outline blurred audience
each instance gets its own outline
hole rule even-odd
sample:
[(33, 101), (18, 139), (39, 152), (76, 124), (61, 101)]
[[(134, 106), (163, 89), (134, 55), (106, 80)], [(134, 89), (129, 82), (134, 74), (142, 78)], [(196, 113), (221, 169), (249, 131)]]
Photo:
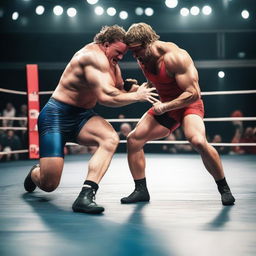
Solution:
[[(14, 106), (11, 102), (8, 102), (6, 105), (6, 106), (2, 113), (3, 113), (2, 116), (5, 117), (15, 117), (16, 113), (16, 110)], [(15, 121), (12, 120), (4, 120), (3, 119), (2, 124), (4, 127), (9, 127), (13, 126), (13, 122)]]

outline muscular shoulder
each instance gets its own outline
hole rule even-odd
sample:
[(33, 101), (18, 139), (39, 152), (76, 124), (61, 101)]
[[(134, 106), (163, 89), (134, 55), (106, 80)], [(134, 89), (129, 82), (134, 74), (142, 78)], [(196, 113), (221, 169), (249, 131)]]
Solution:
[(109, 67), (109, 63), (106, 57), (103, 52), (102, 52), (95, 47), (88, 47), (90, 48), (84, 47), (75, 54), (71, 61), (72, 62), (77, 62), (82, 68), (86, 68), (86, 66), (91, 66), (99, 70), (103, 71), (108, 69)]
[(181, 71), (190, 65), (194, 63), (193, 62), (190, 56), (186, 50), (180, 48), (176, 45), (171, 43), (168, 43), (168, 46), (165, 53), (163, 57), (163, 61), (164, 61), (168, 69), (168, 67), (172, 67), (172, 70)]

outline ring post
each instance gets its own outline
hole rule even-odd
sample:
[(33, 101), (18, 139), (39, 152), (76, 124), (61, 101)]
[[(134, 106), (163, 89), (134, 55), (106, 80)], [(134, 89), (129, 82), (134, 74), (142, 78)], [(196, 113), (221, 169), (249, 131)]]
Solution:
[(29, 158), (32, 159), (38, 159), (39, 157), (39, 139), (37, 121), (39, 113), (39, 96), (38, 69), (38, 65), (34, 64), (28, 64), (27, 66), (26, 64), (27, 84), (28, 106), (28, 127), (29, 149)]

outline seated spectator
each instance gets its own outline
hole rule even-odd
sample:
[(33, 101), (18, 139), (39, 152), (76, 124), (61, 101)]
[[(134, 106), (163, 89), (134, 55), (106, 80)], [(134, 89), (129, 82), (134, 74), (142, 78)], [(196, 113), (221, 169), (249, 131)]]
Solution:
[[(239, 143), (243, 133), (244, 128), (243, 127), (243, 122), (241, 121), (232, 121), (232, 124), (235, 130), (235, 131), (231, 140), (231, 143)], [(242, 154), (243, 152), (243, 151), (239, 146), (235, 146), (231, 148), (230, 153), (233, 154)], [(236, 110), (232, 112), (230, 116), (233, 117), (242, 117), (244, 116), (242, 112), (240, 110)]]
[[(6, 152), (13, 151), (21, 149), (21, 142), (19, 138), (12, 129), (7, 131), (7, 136), (5, 137), (4, 146), (4, 151)], [(20, 159), (19, 158), (19, 154), (15, 154), (9, 155), (8, 153), (7, 158), (7, 160), (10, 160), (12, 158), (16, 160)]]
[(130, 124), (128, 123), (122, 123), (120, 127), (120, 131), (118, 133), (120, 140), (126, 140), (127, 137), (130, 132), (131, 132), (132, 128)]
[[(16, 114), (16, 110), (11, 102), (8, 102), (6, 105), (5, 109), (3, 111), (3, 117), (15, 117)], [(5, 127), (9, 127), (13, 126), (13, 120), (3, 120), (2, 125)]]
[[(256, 143), (256, 127), (247, 127), (240, 141), (242, 143)], [(241, 148), (245, 154), (256, 154), (256, 146), (242, 146)]]

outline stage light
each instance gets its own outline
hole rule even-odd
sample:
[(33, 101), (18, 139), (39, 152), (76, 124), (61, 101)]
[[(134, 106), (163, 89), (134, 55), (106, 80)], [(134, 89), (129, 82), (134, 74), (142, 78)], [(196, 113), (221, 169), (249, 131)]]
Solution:
[(98, 1), (99, 0), (87, 0), (88, 3), (92, 5), (96, 4)]
[(151, 8), (149, 7), (145, 9), (145, 15), (150, 16), (152, 16), (154, 14), (154, 10)]
[(17, 20), (19, 16), (19, 13), (17, 12), (13, 12), (12, 17), (13, 20)]
[(97, 6), (94, 10), (96, 15), (102, 15), (104, 13), (104, 9), (100, 6)]
[(224, 78), (225, 77), (225, 73), (223, 71), (219, 71), (218, 74), (219, 79), (220, 78)]
[(119, 17), (124, 20), (128, 18), (128, 13), (126, 11), (122, 11), (119, 13)]
[(193, 6), (190, 10), (191, 15), (195, 16), (199, 14), (200, 10), (197, 6)]
[(110, 16), (114, 16), (116, 13), (116, 9), (112, 7), (109, 7), (107, 10), (107, 14)]
[(143, 11), (144, 13), (143, 8), (139, 7), (138, 7), (135, 9), (135, 14), (139, 16), (143, 15)]
[(75, 17), (77, 13), (77, 10), (75, 8), (71, 7), (67, 9), (67, 15), (70, 17)]
[(44, 6), (40, 5), (38, 6), (37, 6), (35, 11), (37, 15), (42, 15), (43, 14), (45, 10)]
[(63, 11), (63, 8), (59, 5), (58, 5), (54, 7), (53, 10), (54, 14), (57, 16), (58, 16), (62, 15)]
[(189, 9), (187, 8), (183, 8), (180, 10), (180, 14), (183, 16), (188, 16), (189, 14)]
[(212, 8), (211, 7), (206, 5), (206, 7), (205, 5), (202, 9), (203, 14), (206, 15), (210, 15), (212, 11)]
[(165, 0), (165, 5), (169, 8), (175, 8), (178, 4), (178, 0)]
[(244, 19), (248, 19), (249, 17), (249, 12), (247, 10), (243, 10), (241, 13), (241, 15)]

